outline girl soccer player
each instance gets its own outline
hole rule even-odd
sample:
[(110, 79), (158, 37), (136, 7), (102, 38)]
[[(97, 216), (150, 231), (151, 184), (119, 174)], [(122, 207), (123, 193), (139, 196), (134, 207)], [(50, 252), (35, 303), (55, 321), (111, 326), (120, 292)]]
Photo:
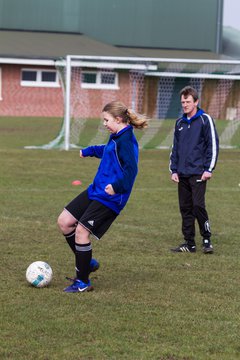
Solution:
[(99, 167), (92, 184), (65, 207), (58, 219), (58, 226), (65, 237), (69, 245), (75, 254), (76, 276), (73, 280), (73, 284), (64, 289), (65, 292), (80, 292), (89, 291), (93, 289), (92, 285), (89, 279), (89, 274), (98, 269), (99, 264), (96, 260), (92, 258), (92, 248), (90, 238), (90, 234), (99, 239), (102, 237), (127, 203), (138, 171), (138, 144), (135, 136), (133, 132), (133, 128), (140, 129), (147, 127), (148, 121), (145, 116), (136, 114), (133, 110), (128, 109), (122, 102), (116, 101), (106, 104), (102, 111), (103, 123), (107, 130), (111, 133), (108, 143), (104, 145), (90, 146), (84, 149), (80, 150), (80, 158), (91, 157), (101, 158)]

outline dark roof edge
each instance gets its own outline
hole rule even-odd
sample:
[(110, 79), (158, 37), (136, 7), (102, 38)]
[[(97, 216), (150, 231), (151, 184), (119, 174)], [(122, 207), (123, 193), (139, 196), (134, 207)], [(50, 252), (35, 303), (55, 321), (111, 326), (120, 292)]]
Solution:
[(73, 35), (84, 35), (83, 33), (79, 32), (73, 32), (55, 31), (38, 30), (20, 29), (16, 29), (0, 28), (0, 31), (15, 32), (19, 32), (34, 33), (38, 33), (55, 34)]
[(205, 52), (211, 52), (212, 54), (212, 51), (208, 49), (198, 49), (180, 48), (182, 49), (176, 48), (168, 48), (152, 47), (134, 46), (115, 45), (113, 45), (116, 46), (118, 48), (134, 49), (145, 50), (155, 50), (172, 51), (170, 50), (177, 51), (188, 51)]

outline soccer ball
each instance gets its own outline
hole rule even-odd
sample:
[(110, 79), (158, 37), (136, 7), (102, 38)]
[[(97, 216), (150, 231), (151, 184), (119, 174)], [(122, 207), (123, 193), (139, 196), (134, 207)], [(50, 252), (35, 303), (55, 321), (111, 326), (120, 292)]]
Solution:
[(35, 287), (41, 288), (46, 286), (50, 284), (51, 280), (52, 280), (53, 272), (49, 264), (45, 262), (41, 261), (37, 261), (30, 264), (26, 271), (26, 279), (29, 283)]

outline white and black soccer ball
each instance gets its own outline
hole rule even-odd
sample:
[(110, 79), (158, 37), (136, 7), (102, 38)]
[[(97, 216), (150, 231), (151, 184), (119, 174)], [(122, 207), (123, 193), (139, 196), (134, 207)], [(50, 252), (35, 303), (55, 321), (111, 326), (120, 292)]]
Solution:
[(50, 284), (51, 281), (53, 276), (53, 272), (52, 269), (48, 263), (41, 261), (37, 261), (30, 264), (26, 271), (26, 279), (29, 283), (35, 287), (41, 288), (46, 286)]

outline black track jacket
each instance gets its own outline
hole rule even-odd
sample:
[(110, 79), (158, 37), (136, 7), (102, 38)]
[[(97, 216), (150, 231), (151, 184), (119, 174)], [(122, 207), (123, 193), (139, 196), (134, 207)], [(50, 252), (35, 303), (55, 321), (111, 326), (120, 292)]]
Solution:
[(219, 149), (219, 142), (218, 137), (213, 119), (201, 109), (198, 108), (197, 113), (192, 118), (188, 119), (185, 113), (184, 115), (176, 121), (174, 134), (174, 138), (172, 150), (170, 157), (170, 173), (176, 173), (180, 176), (200, 175), (205, 171), (212, 172), (216, 165)]

